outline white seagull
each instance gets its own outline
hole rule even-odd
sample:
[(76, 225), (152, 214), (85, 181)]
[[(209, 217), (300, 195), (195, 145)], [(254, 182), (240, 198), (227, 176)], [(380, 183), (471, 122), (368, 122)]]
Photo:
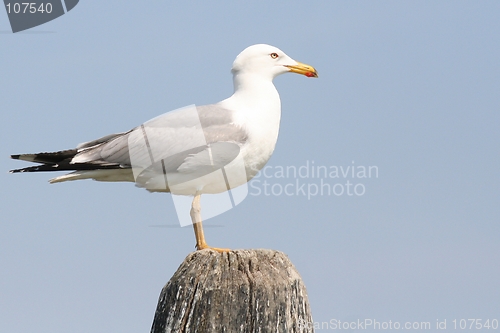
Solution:
[[(277, 141), (281, 115), (281, 104), (279, 95), (272, 81), (278, 75), (289, 72), (297, 73), (310, 77), (317, 77), (317, 71), (311, 66), (295, 61), (278, 48), (264, 44), (257, 44), (244, 49), (235, 59), (232, 68), (234, 91), (232, 96), (215, 104), (183, 109), (167, 113), (127, 132), (108, 135), (96, 140), (80, 144), (74, 149), (46, 153), (11, 155), (11, 158), (42, 164), (10, 171), (11, 173), (49, 171), (74, 171), (52, 179), (50, 183), (84, 179), (93, 179), (99, 181), (129, 181), (152, 192), (169, 192), (173, 194), (194, 196), (191, 208), (191, 216), (198, 250), (209, 248), (222, 252), (230, 250), (208, 246), (205, 240), (202, 226), (200, 196), (204, 193), (220, 193), (239, 186), (252, 179), (271, 157)], [(224, 170), (223, 177), (215, 176), (214, 170)], [(238, 165), (237, 160), (244, 162)]]

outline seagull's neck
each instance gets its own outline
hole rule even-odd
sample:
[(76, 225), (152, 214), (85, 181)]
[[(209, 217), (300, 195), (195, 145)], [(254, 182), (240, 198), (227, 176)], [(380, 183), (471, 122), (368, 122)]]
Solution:
[(281, 107), (279, 95), (272, 81), (272, 77), (268, 78), (256, 75), (234, 75), (234, 85), (235, 91), (233, 95), (220, 103), (221, 106), (234, 111), (233, 116), (233, 123), (245, 129), (248, 135), (247, 147), (243, 151), (243, 156), (246, 160), (249, 174), (253, 175), (264, 166), (270, 157), (276, 144), (278, 136), (281, 114)]
[(233, 104), (228, 106), (237, 111), (242, 111), (242, 107), (253, 113), (277, 113), (278, 121), (281, 108), (279, 95), (272, 81), (273, 78), (258, 74), (248, 73), (235, 73), (233, 77), (234, 88), (234, 92), (231, 97), (224, 101), (224, 103)]
[(274, 87), (273, 82), (272, 84), (273, 77), (269, 75), (265, 75), (258, 73), (251, 73), (246, 72), (242, 73), (235, 73), (233, 76), (233, 80), (234, 88), (235, 92), (241, 91), (260, 90), (263, 88), (266, 88), (266, 85), (270, 85)]

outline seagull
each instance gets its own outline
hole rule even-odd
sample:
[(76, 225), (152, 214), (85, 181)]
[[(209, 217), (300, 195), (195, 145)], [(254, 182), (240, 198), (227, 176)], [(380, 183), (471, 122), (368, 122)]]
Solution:
[[(193, 196), (190, 214), (195, 234), (197, 250), (210, 249), (223, 253), (230, 249), (209, 247), (205, 240), (202, 224), (200, 198), (203, 193), (221, 193), (250, 181), (265, 165), (274, 151), (278, 136), (281, 116), (281, 101), (273, 82), (276, 76), (290, 72), (316, 78), (318, 74), (314, 67), (296, 61), (276, 47), (264, 44), (257, 44), (248, 47), (237, 56), (232, 66), (234, 92), (230, 97), (215, 104), (185, 108), (166, 113), (127, 132), (111, 134), (95, 140), (79, 144), (76, 148), (54, 152), (12, 155), (11, 158), (35, 163), (39, 165), (9, 171), (13, 173), (50, 171), (73, 171), (67, 174), (51, 179), (50, 184), (83, 179), (112, 182), (120, 181), (131, 182), (151, 192), (169, 192), (176, 195)], [(223, 177), (214, 172), (222, 169)]]

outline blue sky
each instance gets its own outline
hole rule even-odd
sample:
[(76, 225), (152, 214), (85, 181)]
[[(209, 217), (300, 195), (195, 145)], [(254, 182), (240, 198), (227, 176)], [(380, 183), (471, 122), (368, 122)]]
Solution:
[[(248, 197), (237, 207), (206, 222), (206, 237), (210, 245), (234, 248), (271, 248), (287, 253), (307, 285), (314, 321), (371, 319), (396, 322), (432, 322), (447, 319), (449, 331), (453, 318), (500, 319), (500, 189), (499, 165), (500, 121), (500, 2), (439, 1), (319, 2), (193, 3), (98, 1), (82, 1), (68, 14), (24, 33), (12, 34), (6, 13), (0, 11), (0, 49), (1, 161), (0, 286), (0, 332), (133, 332), (150, 330), (159, 292), (195, 244), (192, 228), (175, 228), (177, 217), (169, 194), (151, 194), (130, 184), (114, 184), (83, 181), (49, 185), (50, 173), (8, 175), (8, 170), (26, 165), (8, 158), (9, 154), (59, 150), (111, 133), (128, 130), (159, 114), (190, 104), (203, 105), (221, 100), (232, 94), (231, 64), (237, 54), (252, 43), (268, 43), (280, 48), (296, 60), (315, 66), (320, 76), (317, 80), (287, 73), (274, 80), (282, 100), (282, 118), (279, 140), (268, 170), (309, 165), (330, 167), (377, 166), (378, 176), (369, 178), (267, 177), (262, 175), (250, 184)], [(330, 185), (362, 184), (364, 195), (329, 195), (277, 194), (280, 188), (321, 185), (321, 181)], [(265, 195), (263, 181), (276, 191)]]

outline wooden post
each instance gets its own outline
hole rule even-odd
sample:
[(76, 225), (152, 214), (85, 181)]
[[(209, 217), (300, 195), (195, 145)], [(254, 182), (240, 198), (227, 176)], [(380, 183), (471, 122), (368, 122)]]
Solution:
[(159, 299), (151, 331), (153, 333), (164, 333), (168, 332), (191, 333), (225, 332), (230, 333), (272, 332), (295, 333), (313, 332), (312, 318), (305, 287), (297, 271), (286, 255), (279, 251), (267, 250), (239, 250), (221, 253), (210, 250), (202, 250), (189, 254), (173, 276), (162, 290)]

